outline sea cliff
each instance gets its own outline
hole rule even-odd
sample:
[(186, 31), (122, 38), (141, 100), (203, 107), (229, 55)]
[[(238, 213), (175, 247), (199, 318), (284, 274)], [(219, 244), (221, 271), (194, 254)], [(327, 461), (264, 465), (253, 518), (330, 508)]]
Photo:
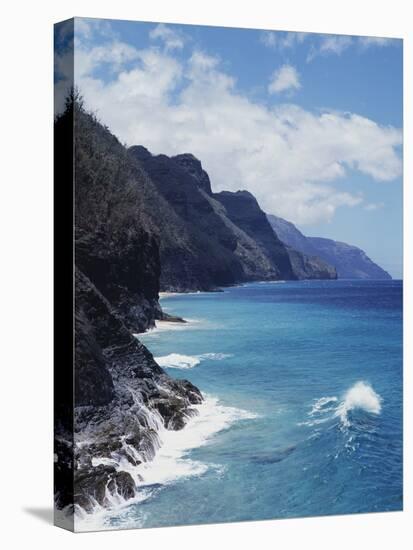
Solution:
[[(58, 422), (55, 449), (56, 501), (59, 508), (71, 507), (72, 501), (77, 509), (89, 513), (97, 506), (110, 507), (114, 501), (138, 498), (139, 464), (152, 460), (162, 443), (159, 433), (165, 430), (182, 430), (204, 400), (200, 390), (188, 381), (175, 379), (166, 374), (140, 340), (139, 334), (155, 327), (156, 321), (165, 320), (184, 322), (163, 312), (159, 302), (159, 291), (189, 292), (203, 290), (208, 291), (245, 282), (309, 279), (336, 279), (336, 269), (317, 256), (310, 256), (284, 243), (274, 230), (255, 198), (247, 191), (214, 193), (207, 173), (198, 159), (187, 153), (175, 156), (153, 155), (142, 146), (126, 147), (92, 115), (86, 112), (79, 97), (75, 94), (67, 101), (66, 110), (55, 120), (55, 148), (66, 147), (68, 129), (74, 121), (74, 235), (75, 345), (73, 438), (70, 423)], [(56, 166), (56, 185), (66, 180)]]

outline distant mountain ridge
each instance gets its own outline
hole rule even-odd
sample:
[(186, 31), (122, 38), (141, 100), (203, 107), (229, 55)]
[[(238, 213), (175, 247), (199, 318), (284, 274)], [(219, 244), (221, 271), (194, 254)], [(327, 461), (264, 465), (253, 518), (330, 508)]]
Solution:
[(389, 280), (392, 278), (387, 272), (371, 260), (364, 251), (357, 247), (349, 244), (325, 238), (313, 237), (307, 237), (300, 232), (292, 223), (282, 218), (272, 215), (266, 215), (272, 227), (279, 237), (283, 242), (304, 254), (317, 256), (336, 268), (337, 272), (338, 278), (370, 279)]
[(213, 196), (225, 206), (227, 216), (239, 227), (243, 229), (250, 237), (254, 239), (265, 252), (272, 262), (278, 265), (282, 265), (285, 271), (288, 267), (290, 275), (287, 279), (337, 279), (337, 274), (334, 268), (316, 256), (311, 257), (287, 245), (280, 240), (278, 234), (274, 231), (265, 214), (259, 206), (257, 201), (253, 195), (247, 191), (239, 191), (235, 192), (223, 191)]

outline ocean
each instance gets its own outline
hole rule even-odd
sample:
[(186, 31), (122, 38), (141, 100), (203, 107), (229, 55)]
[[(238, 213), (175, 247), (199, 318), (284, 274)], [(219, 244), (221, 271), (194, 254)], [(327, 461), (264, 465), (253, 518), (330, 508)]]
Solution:
[[(371, 281), (339, 280), (256, 283), (227, 288), (223, 292), (167, 295), (160, 301), (164, 310), (187, 319), (187, 324), (161, 322), (154, 330), (138, 336), (170, 375), (191, 380), (205, 395), (205, 403), (197, 407), (198, 413), (181, 432), (160, 431), (161, 448), (153, 461), (139, 466), (135, 476), (140, 487), (139, 497), (94, 514), (93, 527), (106, 528), (150, 527), (401, 510), (403, 505), (402, 474), (402, 295), (402, 281)], [(84, 518), (84, 529), (92, 528), (92, 518)]]

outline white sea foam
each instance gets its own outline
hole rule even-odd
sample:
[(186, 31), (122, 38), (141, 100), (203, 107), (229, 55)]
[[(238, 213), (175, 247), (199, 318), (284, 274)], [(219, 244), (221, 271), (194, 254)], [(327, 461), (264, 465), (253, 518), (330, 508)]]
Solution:
[[(206, 395), (203, 404), (193, 406), (197, 414), (189, 418), (185, 428), (179, 431), (167, 430), (161, 425), (158, 432), (160, 447), (152, 460), (143, 462), (137, 466), (133, 466), (126, 458), (119, 461), (115, 459), (93, 459), (93, 465), (108, 464), (113, 466), (119, 471), (126, 471), (130, 473), (135, 481), (137, 488), (137, 496), (133, 499), (125, 501), (120, 495), (106, 495), (109, 505), (109, 509), (103, 507), (96, 503), (92, 514), (88, 514), (80, 508), (76, 510), (76, 531), (89, 531), (99, 529), (111, 529), (108, 519), (116, 511), (117, 517), (119, 511), (136, 502), (141, 502), (151, 497), (153, 486), (166, 485), (172, 483), (181, 478), (201, 475), (211, 468), (219, 473), (223, 468), (219, 465), (205, 463), (188, 458), (189, 450), (208, 444), (215, 435), (239, 421), (257, 418), (256, 414), (240, 409), (220, 404), (217, 398)], [(158, 425), (159, 418), (155, 411), (153, 420)], [(132, 522), (136, 528), (136, 518)], [(122, 528), (128, 525), (122, 523)]]
[(309, 413), (310, 416), (313, 416), (321, 412), (325, 412), (330, 411), (334, 408), (332, 404), (337, 402), (338, 398), (334, 396), (335, 397), (323, 397), (315, 401), (314, 405)]
[(208, 468), (208, 464), (191, 460), (185, 456), (189, 450), (202, 446), (208, 443), (213, 436), (237, 421), (256, 418), (255, 414), (237, 408), (221, 405), (215, 397), (207, 397), (203, 403), (194, 407), (199, 414), (190, 418), (183, 430), (176, 431), (163, 429), (159, 435), (163, 444), (153, 460), (142, 464), (137, 467), (138, 473), (143, 477), (142, 486), (150, 485), (156, 483), (164, 484), (169, 483), (179, 478), (203, 474)]
[(372, 414), (378, 415), (381, 411), (381, 398), (373, 389), (370, 385), (362, 381), (359, 381), (350, 388), (346, 393), (343, 400), (336, 409), (335, 416), (339, 417), (344, 426), (349, 426), (350, 424), (348, 417), (348, 413), (353, 410), (360, 409)]
[(339, 418), (343, 427), (350, 427), (349, 412), (357, 409), (366, 411), (371, 414), (378, 415), (381, 411), (381, 398), (368, 383), (361, 381), (357, 381), (345, 394), (341, 401), (335, 396), (327, 396), (315, 400), (308, 414), (311, 419), (305, 422), (298, 423), (301, 425), (312, 426), (324, 423), (333, 418)]
[(155, 357), (155, 359), (160, 366), (165, 368), (188, 369), (192, 368), (198, 365), (202, 361), (207, 359), (211, 360), (215, 360), (219, 361), (232, 356), (231, 354), (219, 353), (208, 353), (192, 356), (175, 353), (171, 353), (171, 354), (164, 356)]
[[(117, 516), (121, 515), (123, 510), (125, 510), (132, 505), (145, 501), (150, 497), (151, 492), (147, 490), (141, 490), (134, 498), (126, 500), (119, 494), (112, 495), (106, 490), (106, 496), (110, 504), (110, 508), (103, 507), (95, 500), (92, 514), (87, 512), (79, 506), (75, 504), (75, 514), (74, 523), (76, 532), (84, 532), (106, 530), (115, 528), (110, 524), (109, 520), (115, 509)], [(122, 522), (122, 528), (140, 527), (139, 520), (134, 518), (129, 524)]]
[(170, 354), (165, 356), (155, 357), (156, 362), (162, 367), (167, 368), (188, 369), (192, 368), (200, 363), (200, 359), (198, 357), (194, 356), (183, 355), (175, 353)]
[(210, 294), (210, 292), (202, 291), (182, 292), (175, 292), (163, 291), (159, 293), (159, 300), (163, 300), (169, 298), (179, 296), (195, 295), (206, 294)]
[(233, 357), (233, 354), (223, 353), (206, 353), (198, 356), (202, 361), (202, 359), (219, 360), (217, 361), (222, 360), (228, 358)]
[(133, 335), (139, 339), (144, 339), (147, 337), (153, 336), (168, 331), (178, 331), (185, 330), (189, 328), (192, 329), (201, 328), (203, 324), (202, 320), (194, 319), (186, 319), (184, 323), (180, 322), (166, 321), (159, 321), (159, 320), (155, 322), (155, 327), (149, 329), (143, 333), (135, 334)]
[(174, 292), (170, 292), (164, 291), (166, 292), (159, 292), (159, 300), (165, 299), (168, 298), (175, 296), (179, 296), (179, 293)]

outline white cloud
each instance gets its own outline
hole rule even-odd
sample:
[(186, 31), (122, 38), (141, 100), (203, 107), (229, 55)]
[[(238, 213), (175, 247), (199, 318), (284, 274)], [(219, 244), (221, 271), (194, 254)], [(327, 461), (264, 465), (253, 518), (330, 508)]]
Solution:
[(284, 48), (291, 48), (297, 45), (302, 43), (308, 38), (311, 36), (309, 33), (301, 32), (287, 32), (286, 34), (281, 41), (281, 46)]
[(353, 44), (353, 38), (349, 36), (341, 36), (328, 36), (323, 39), (320, 46), (320, 53), (333, 53), (339, 55), (346, 49)]
[(138, 50), (127, 44), (117, 41), (109, 42), (102, 46), (97, 46), (89, 49), (82, 46), (78, 39), (75, 42), (75, 74), (77, 79), (87, 75), (91, 75), (96, 68), (104, 65), (108, 65), (114, 74), (121, 70), (125, 63), (139, 59), (140, 54)]
[(270, 83), (268, 87), (268, 92), (271, 94), (277, 93), (289, 90), (298, 90), (301, 86), (299, 75), (295, 67), (285, 64), (273, 73)]
[(307, 62), (311, 61), (316, 57), (322, 55), (330, 55), (332, 54), (339, 55), (348, 48), (353, 45), (353, 37), (341, 35), (324, 35), (319, 42), (312, 45), (307, 56)]
[[(362, 195), (345, 190), (345, 179), (350, 170), (359, 171), (377, 181), (390, 181), (401, 174), (401, 160), (398, 149), (402, 142), (401, 130), (391, 127), (383, 127), (373, 121), (355, 114), (330, 112), (314, 113), (297, 106), (287, 104), (271, 107), (255, 102), (237, 90), (236, 79), (224, 72), (219, 59), (195, 50), (188, 59), (179, 61), (170, 53), (153, 48), (139, 50), (120, 42), (109, 42), (104, 46), (90, 49), (84, 44), (78, 44), (77, 81), (86, 103), (120, 139), (130, 145), (143, 144), (154, 153), (173, 154), (191, 152), (199, 158), (210, 175), (214, 191), (247, 189), (253, 193), (267, 212), (277, 214), (301, 225), (331, 219), (338, 207), (352, 207), (362, 203)], [(109, 62), (114, 76), (110, 81), (97, 78), (95, 68)]]
[(266, 46), (270, 48), (274, 48), (276, 47), (278, 42), (277, 39), (277, 32), (273, 31), (262, 31), (260, 34), (260, 42)]
[(391, 38), (359, 36), (333, 35), (298, 32), (270, 31), (262, 31), (259, 36), (260, 42), (268, 48), (282, 52), (287, 50), (291, 50), (305, 42), (309, 44), (307, 56), (307, 62), (312, 62), (317, 56), (340, 55), (346, 50), (352, 47), (360, 53), (374, 47), (379, 47), (381, 48), (396, 45), (400, 40)]
[(149, 36), (153, 40), (161, 40), (164, 44), (166, 51), (181, 49), (184, 47), (184, 40), (181, 34), (162, 23), (160, 23), (151, 31)]
[(114, 39), (116, 35), (113, 31), (109, 21), (102, 19), (87, 18), (79, 17), (75, 17), (75, 35), (85, 41), (89, 40), (98, 35), (101, 37)]
[(341, 35), (322, 35), (321, 39), (311, 47), (307, 57), (307, 62), (311, 61), (316, 57), (322, 55), (341, 55), (346, 50), (352, 47), (357, 49), (356, 51), (362, 52), (373, 47), (386, 47), (395, 45), (397, 40), (388, 38), (376, 37), (351, 36)]
[(358, 37), (358, 41), (361, 46), (365, 48), (376, 47), (385, 47), (392, 46), (396, 44), (398, 40), (396, 39), (381, 37)]
[(263, 44), (269, 48), (284, 50), (285, 49), (290, 49), (304, 42), (310, 35), (309, 33), (301, 32), (268, 31), (262, 31), (260, 34), (260, 40)]

